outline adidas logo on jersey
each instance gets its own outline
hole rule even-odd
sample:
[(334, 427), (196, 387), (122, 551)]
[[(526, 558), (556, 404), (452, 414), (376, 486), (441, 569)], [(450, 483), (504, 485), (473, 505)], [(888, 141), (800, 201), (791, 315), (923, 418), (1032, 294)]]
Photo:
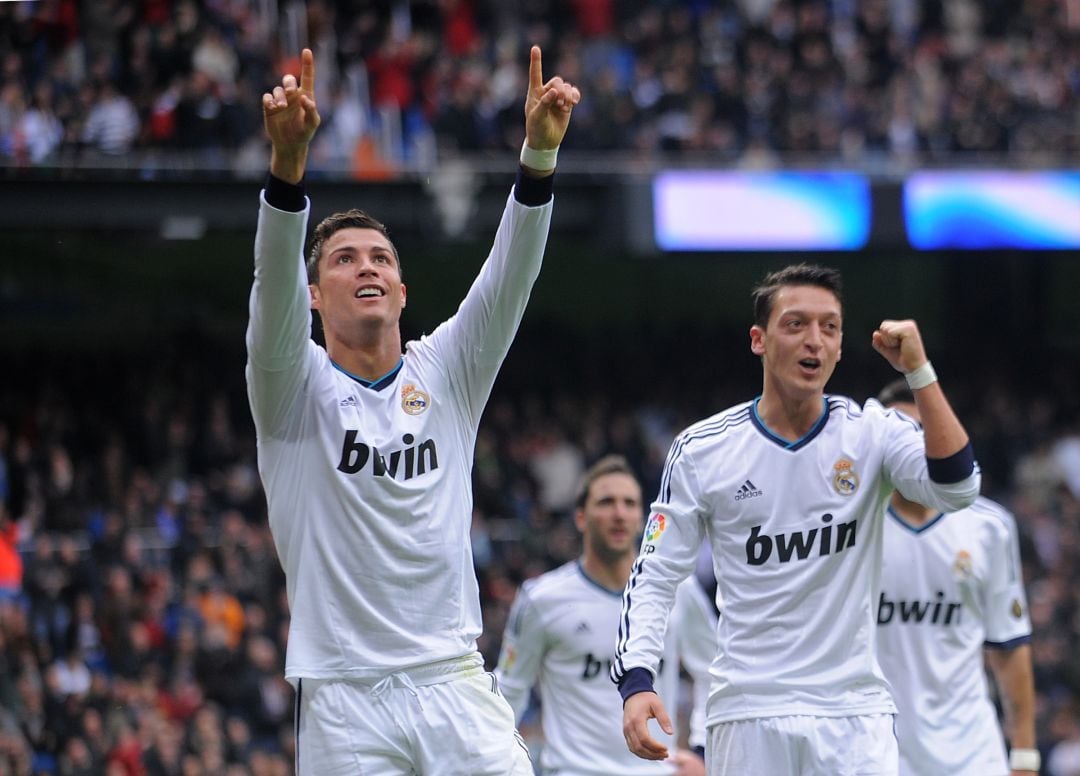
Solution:
[(830, 512), (820, 517), (825, 526), (812, 528), (807, 531), (796, 531), (789, 533), (779, 533), (772, 536), (762, 533), (760, 525), (752, 527), (745, 546), (748, 565), (764, 565), (772, 556), (775, 547), (778, 562), (786, 563), (792, 560), (804, 560), (815, 554), (820, 557), (839, 552), (855, 545), (857, 519), (837, 525), (835, 535), (831, 523), (833, 516)]
[(960, 624), (963, 602), (948, 602), (944, 600), (944, 592), (938, 590), (935, 601), (912, 601), (900, 600), (895, 602), (887, 599), (884, 592), (880, 592), (877, 616), (877, 623), (882, 626), (893, 622), (895, 617), (899, 623), (920, 623), (945, 625)]
[(351, 395), (344, 399), (339, 402), (339, 406), (344, 407), (350, 407), (358, 405), (358, 399), (354, 396)]
[(587, 622), (583, 621), (576, 626), (575, 630), (575, 634), (579, 634), (586, 633), (590, 632), (590, 627)]
[(415, 446), (411, 446), (415, 440), (412, 434), (404, 434), (401, 441), (409, 447), (384, 454), (374, 447), (357, 440), (358, 430), (348, 430), (345, 435), (341, 459), (336, 469), (347, 474), (357, 474), (370, 462), (372, 475), (376, 477), (386, 476), (396, 480), (408, 480), (439, 468), (436, 445), (434, 439), (429, 439)]
[(734, 501), (739, 501), (760, 496), (763, 494), (762, 490), (756, 488), (756, 487), (748, 478), (737, 491), (734, 497)]

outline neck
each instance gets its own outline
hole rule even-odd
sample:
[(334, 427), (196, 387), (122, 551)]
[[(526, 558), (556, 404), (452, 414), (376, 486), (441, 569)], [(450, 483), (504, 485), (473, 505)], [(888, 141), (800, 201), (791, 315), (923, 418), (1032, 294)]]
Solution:
[(795, 397), (785, 396), (773, 390), (766, 384), (757, 406), (758, 416), (771, 432), (789, 441), (796, 441), (806, 435), (820, 418), (823, 411), (823, 396), (819, 391), (805, 397)]
[(586, 549), (580, 559), (581, 566), (587, 575), (593, 580), (607, 589), (614, 591), (623, 591), (629, 578), (632, 566), (635, 559), (635, 554), (627, 554), (611, 560), (604, 560), (597, 554)]
[(890, 499), (890, 505), (894, 511), (912, 525), (920, 526), (928, 522), (937, 515), (938, 511), (907, 499), (902, 496), (898, 491), (894, 491)]
[(392, 336), (386, 336), (372, 342), (358, 341), (348, 342), (327, 336), (327, 351), (332, 361), (339, 367), (360, 378), (371, 381), (376, 380), (385, 375), (397, 365), (402, 355), (400, 332), (395, 329)]

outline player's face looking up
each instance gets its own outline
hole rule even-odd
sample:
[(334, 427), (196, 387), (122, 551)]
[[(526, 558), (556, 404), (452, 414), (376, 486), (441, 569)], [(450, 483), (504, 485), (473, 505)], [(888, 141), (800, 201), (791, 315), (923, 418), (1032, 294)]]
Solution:
[(399, 265), (390, 241), (376, 229), (344, 228), (331, 235), (322, 248), (317, 281), (311, 285), (312, 309), (319, 311), (325, 328), (334, 330), (343, 339), (349, 339), (348, 333), (388, 326), (397, 326), (406, 298), (406, 286), (401, 280)]
[(575, 516), (577, 527), (583, 534), (586, 552), (593, 552), (608, 562), (636, 553), (643, 520), (641, 488), (633, 477), (625, 473), (616, 472), (600, 476), (591, 483), (583, 506), (578, 508)]
[(822, 393), (841, 356), (842, 332), (842, 315), (840, 302), (829, 289), (807, 285), (782, 286), (775, 294), (767, 326), (754, 325), (751, 329), (751, 351), (762, 358), (767, 389), (798, 400)]

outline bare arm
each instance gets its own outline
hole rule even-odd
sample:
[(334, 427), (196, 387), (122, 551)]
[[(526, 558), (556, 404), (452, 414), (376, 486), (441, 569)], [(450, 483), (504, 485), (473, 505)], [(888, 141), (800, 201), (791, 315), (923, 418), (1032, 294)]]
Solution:
[[(1023, 644), (1011, 650), (986, 650), (987, 661), (993, 674), (1002, 700), (1005, 733), (1012, 749), (1036, 749), (1035, 720), (1035, 697), (1030, 644)], [(1012, 771), (1014, 776), (1026, 775), (1032, 771)]]
[(265, 128), (272, 145), (270, 169), (272, 175), (291, 184), (297, 184), (302, 180), (306, 167), (309, 145), (321, 121), (315, 102), (315, 66), (312, 50), (305, 48), (301, 54), (301, 76), (299, 85), (292, 74), (285, 75), (280, 86), (275, 87), (272, 92), (264, 93), (262, 100)]
[[(927, 459), (945, 459), (962, 450), (969, 442), (968, 434), (950, 406), (937, 380), (926, 386), (912, 391), (919, 410), (924, 431), (926, 454)], [(929, 362), (915, 320), (895, 321), (886, 319), (872, 335), (872, 346), (896, 369), (905, 375)]]
[(648, 730), (648, 720), (655, 718), (663, 730), (670, 735), (674, 733), (672, 724), (663, 703), (655, 692), (639, 692), (627, 698), (624, 704), (623, 730), (627, 745), (631, 752), (644, 759), (655, 760), (665, 760), (668, 756), (668, 748), (652, 737)]

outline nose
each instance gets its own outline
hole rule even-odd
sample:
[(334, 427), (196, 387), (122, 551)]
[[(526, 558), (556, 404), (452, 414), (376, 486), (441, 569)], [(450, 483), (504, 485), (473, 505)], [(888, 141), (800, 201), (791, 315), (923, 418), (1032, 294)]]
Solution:
[(817, 323), (810, 323), (805, 330), (805, 334), (804, 343), (814, 351), (822, 347), (823, 342), (821, 328)]

